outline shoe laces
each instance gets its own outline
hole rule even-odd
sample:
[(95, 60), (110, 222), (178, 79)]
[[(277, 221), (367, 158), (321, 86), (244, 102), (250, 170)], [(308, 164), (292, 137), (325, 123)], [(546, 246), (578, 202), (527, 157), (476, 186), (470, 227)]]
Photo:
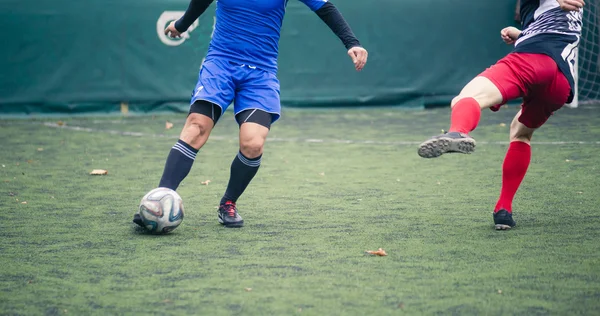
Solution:
[(235, 217), (236, 210), (236, 206), (234, 202), (228, 201), (222, 206), (229, 217)]

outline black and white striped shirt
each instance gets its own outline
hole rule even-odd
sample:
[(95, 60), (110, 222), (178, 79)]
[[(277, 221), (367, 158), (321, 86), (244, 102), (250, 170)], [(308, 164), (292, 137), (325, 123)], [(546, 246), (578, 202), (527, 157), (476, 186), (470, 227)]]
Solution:
[[(556, 62), (559, 68), (567, 78), (571, 86), (573, 93), (574, 89), (574, 81), (575, 61), (577, 50), (581, 36), (583, 10), (569, 12), (562, 10), (556, 0), (522, 0), (520, 9), (522, 20), (523, 31), (515, 44), (514, 52), (531, 53), (538, 53), (547, 55), (553, 58)], [(572, 102), (572, 94), (568, 101)]]

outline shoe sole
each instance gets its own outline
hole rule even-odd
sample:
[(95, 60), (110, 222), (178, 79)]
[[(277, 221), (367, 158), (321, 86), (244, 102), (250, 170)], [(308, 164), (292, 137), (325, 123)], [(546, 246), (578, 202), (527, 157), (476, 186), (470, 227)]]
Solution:
[(435, 158), (440, 156), (446, 153), (457, 153), (470, 154), (475, 150), (476, 144), (475, 140), (471, 138), (456, 138), (442, 137), (428, 140), (422, 143), (419, 147), (418, 151), (418, 155), (424, 158)]
[(498, 230), (508, 230), (512, 228), (511, 226), (503, 224), (495, 224), (495, 229)]
[(227, 223), (227, 224), (223, 222), (223, 221), (219, 216), (218, 221), (219, 223), (225, 227), (230, 228), (236, 228), (243, 227), (244, 223), (243, 220), (239, 222), (233, 223)]

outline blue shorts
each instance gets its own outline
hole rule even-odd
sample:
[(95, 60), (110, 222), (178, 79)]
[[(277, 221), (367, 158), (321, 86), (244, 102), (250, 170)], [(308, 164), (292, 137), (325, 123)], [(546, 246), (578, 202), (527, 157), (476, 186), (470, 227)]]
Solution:
[(212, 58), (204, 61), (199, 73), (198, 81), (192, 95), (191, 104), (199, 100), (204, 100), (220, 106), (223, 114), (234, 99), (234, 111), (236, 115), (244, 110), (253, 109), (258, 109), (273, 114), (273, 122), (279, 119), (281, 110), (280, 99), (280, 84), (275, 74), (249, 65), (244, 65), (218, 58)]

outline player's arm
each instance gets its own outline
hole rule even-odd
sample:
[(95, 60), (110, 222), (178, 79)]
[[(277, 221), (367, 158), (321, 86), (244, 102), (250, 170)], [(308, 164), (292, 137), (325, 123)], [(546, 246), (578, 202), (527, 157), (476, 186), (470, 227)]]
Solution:
[(505, 43), (510, 45), (515, 43), (518, 38), (521, 34), (522, 31), (516, 28), (511, 26), (512, 27), (507, 27), (501, 30), (501, 37), (502, 39)]
[(168, 27), (164, 31), (166, 35), (174, 38), (178, 38), (183, 33), (191, 26), (210, 5), (214, 0), (191, 0), (189, 5), (185, 13), (179, 20), (171, 22)]
[(556, 0), (559, 4), (561, 8), (562, 9), (566, 11), (577, 11), (581, 9), (585, 4), (584, 0)]
[(359, 41), (353, 33), (351, 28), (337, 8), (330, 2), (326, 2), (318, 9), (314, 11), (340, 39), (348, 50), (348, 55), (351, 57), (357, 71), (361, 71), (367, 62), (368, 53), (361, 45)]

